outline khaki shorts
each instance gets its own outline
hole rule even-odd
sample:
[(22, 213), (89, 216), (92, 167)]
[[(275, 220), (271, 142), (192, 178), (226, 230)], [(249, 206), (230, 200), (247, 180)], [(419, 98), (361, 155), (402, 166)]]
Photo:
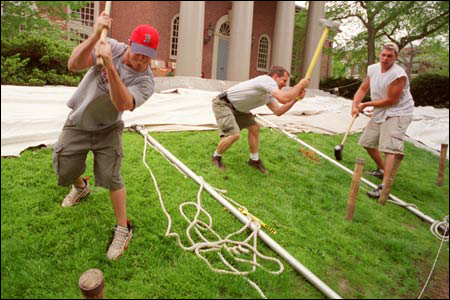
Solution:
[(213, 103), (212, 107), (217, 122), (218, 132), (220, 137), (228, 136), (230, 135), (239, 133), (241, 129), (247, 128), (257, 123), (253, 114), (236, 111), (230, 104), (217, 97), (213, 99)]
[(121, 164), (123, 156), (122, 139), (122, 132), (124, 125), (123, 120), (107, 128), (97, 131), (85, 131), (75, 126), (71, 121), (67, 120), (60, 135), (58, 140), (54, 146), (53, 157), (53, 166), (58, 176), (58, 184), (62, 186), (67, 186), (73, 184), (77, 178), (81, 176), (86, 170), (86, 158), (90, 149), (94, 154), (94, 163), (95, 185), (104, 187), (112, 191), (120, 189), (124, 187), (124, 183), (120, 173)]
[(406, 131), (412, 119), (412, 116), (398, 116), (394, 117), (387, 117), (386, 121), (381, 123), (376, 123), (371, 119), (360, 138), (358, 144), (364, 147), (376, 149), (382, 152), (397, 154), (402, 154), (404, 147), (404, 140)]

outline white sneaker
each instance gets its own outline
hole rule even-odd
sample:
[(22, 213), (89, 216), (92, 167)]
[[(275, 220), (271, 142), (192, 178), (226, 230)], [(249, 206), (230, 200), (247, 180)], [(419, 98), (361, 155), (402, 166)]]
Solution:
[(127, 246), (132, 237), (132, 229), (130, 223), (128, 223), (126, 227), (120, 225), (116, 225), (115, 228), (114, 237), (112, 242), (107, 252), (106, 256), (111, 260), (117, 260), (127, 248)]
[(90, 193), (90, 187), (89, 182), (85, 179), (83, 177), (83, 180), (86, 184), (84, 188), (79, 188), (72, 184), (72, 188), (68, 195), (65, 197), (61, 205), (63, 207), (68, 207), (73, 206), (79, 203), (82, 198), (86, 196)]

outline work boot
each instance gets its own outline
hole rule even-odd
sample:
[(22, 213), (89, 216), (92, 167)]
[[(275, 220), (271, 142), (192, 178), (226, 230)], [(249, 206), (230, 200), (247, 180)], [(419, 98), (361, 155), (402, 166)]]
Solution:
[(384, 175), (384, 171), (379, 169), (375, 169), (377, 170), (369, 171), (365, 171), (365, 173), (378, 178), (381, 179), (383, 179)]
[(370, 198), (374, 198), (378, 199), (380, 197), (382, 189), (383, 189), (384, 185), (382, 184), (379, 185), (379, 186), (372, 191), (368, 191), (367, 194)]
[(263, 164), (261, 160), (254, 160), (250, 159), (248, 162), (248, 165), (253, 167), (260, 171), (260, 172), (264, 174), (268, 174), (268, 172)]
[(223, 169), (225, 168), (223, 162), (221, 161), (222, 157), (220, 156), (212, 156), (211, 159), (212, 164), (214, 165), (221, 170), (225, 170)]
[(83, 180), (85, 183), (85, 187), (81, 188), (79, 188), (72, 184), (72, 188), (68, 195), (65, 197), (61, 205), (63, 207), (68, 207), (73, 206), (79, 203), (82, 198), (86, 196), (90, 193), (90, 187), (89, 183), (87, 179), (83, 178)]
[(115, 227), (113, 240), (108, 250), (106, 255), (108, 259), (113, 260), (117, 260), (127, 248), (128, 244), (132, 237), (132, 230), (131, 225), (128, 221), (127, 223), (127, 227), (122, 226), (120, 225), (116, 225)]

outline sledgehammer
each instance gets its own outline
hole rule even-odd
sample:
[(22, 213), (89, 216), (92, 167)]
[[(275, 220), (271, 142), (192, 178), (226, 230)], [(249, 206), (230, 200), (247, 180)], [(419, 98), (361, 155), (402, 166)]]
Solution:
[(337, 22), (321, 18), (320, 20), (319, 18), (319, 23), (323, 25), (324, 29), (320, 40), (318, 44), (313, 57), (306, 74), (304, 78), (310, 79), (312, 73), (320, 53), (330, 29), (335, 31), (340, 32), (339, 25)]
[(334, 153), (336, 160), (340, 161), (341, 159), (342, 161), (342, 153), (344, 145), (344, 144), (349, 133), (355, 120), (357, 117), (356, 113), (353, 117), (349, 127), (340, 145), (335, 146), (334, 149)]
[[(323, 25), (324, 29), (321, 37), (315, 51), (306, 74), (304, 78), (309, 79), (311, 79), (311, 76), (314, 68), (322, 49), (330, 29), (338, 32), (342, 31), (339, 28), (339, 23), (329, 20), (321, 18), (320, 20), (319, 18), (319, 23)], [(301, 99), (300, 98), (299, 95), (296, 99), (297, 101)]]

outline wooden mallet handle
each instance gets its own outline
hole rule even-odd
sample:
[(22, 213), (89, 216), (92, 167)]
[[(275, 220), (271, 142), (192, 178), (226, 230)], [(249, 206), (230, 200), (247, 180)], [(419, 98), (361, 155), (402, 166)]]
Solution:
[[(108, 28), (103, 28), (101, 34), (100, 40), (106, 42), (106, 37), (108, 33)], [(110, 15), (111, 7), (111, 1), (106, 1), (105, 8), (105, 10), (104, 10), (107, 15)], [(104, 66), (103, 58), (100, 56), (98, 56), (97, 59), (97, 65), (101, 65)]]
[(357, 117), (356, 113), (353, 117), (351, 122), (341, 143), (341, 145), (345, 145), (344, 144), (349, 133), (353, 125), (353, 124)]

